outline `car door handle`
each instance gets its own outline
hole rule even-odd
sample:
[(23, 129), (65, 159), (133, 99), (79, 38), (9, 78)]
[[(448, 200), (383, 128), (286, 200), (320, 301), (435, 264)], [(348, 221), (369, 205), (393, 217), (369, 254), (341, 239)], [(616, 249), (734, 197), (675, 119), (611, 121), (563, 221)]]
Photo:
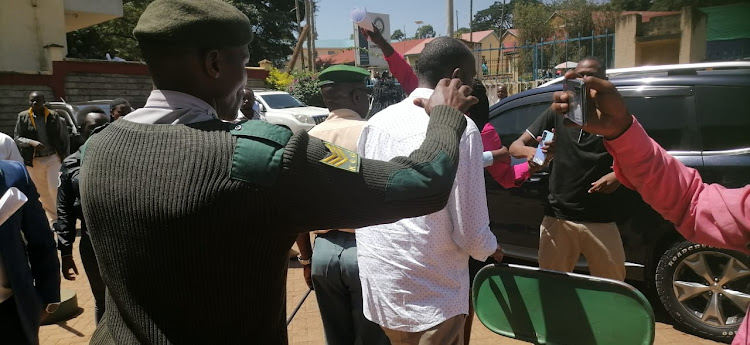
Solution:
[(541, 178), (544, 177), (548, 176), (550, 174), (547, 172), (539, 172), (534, 174), (529, 178), (529, 182), (537, 182), (541, 181)]

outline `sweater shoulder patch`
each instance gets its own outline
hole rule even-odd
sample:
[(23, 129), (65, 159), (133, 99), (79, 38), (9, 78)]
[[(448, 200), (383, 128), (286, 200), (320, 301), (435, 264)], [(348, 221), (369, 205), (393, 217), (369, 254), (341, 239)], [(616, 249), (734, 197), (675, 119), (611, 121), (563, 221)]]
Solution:
[(261, 186), (268, 187), (275, 184), (281, 171), (284, 148), (293, 134), (290, 130), (261, 121), (254, 120), (235, 125), (230, 133), (237, 138), (233, 157), (230, 178)]
[(326, 141), (324, 141), (326, 148), (330, 151), (330, 155), (319, 161), (325, 164), (336, 168), (351, 172), (358, 173), (360, 169), (361, 164), (359, 155), (352, 151)]

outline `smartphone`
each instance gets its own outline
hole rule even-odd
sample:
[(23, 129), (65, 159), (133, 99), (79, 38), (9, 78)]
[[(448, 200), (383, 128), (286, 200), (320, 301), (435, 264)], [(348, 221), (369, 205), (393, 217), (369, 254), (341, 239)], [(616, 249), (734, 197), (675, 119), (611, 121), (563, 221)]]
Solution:
[(546, 158), (546, 154), (542, 150), (546, 142), (554, 140), (554, 133), (550, 131), (545, 130), (542, 135), (542, 139), (539, 143), (534, 157), (533, 156), (532, 162), (540, 166), (544, 164)]
[(568, 101), (569, 109), (565, 116), (576, 124), (583, 126), (586, 122), (586, 100), (587, 90), (586, 86), (581, 79), (565, 79), (564, 81), (563, 88), (564, 92), (568, 93)]

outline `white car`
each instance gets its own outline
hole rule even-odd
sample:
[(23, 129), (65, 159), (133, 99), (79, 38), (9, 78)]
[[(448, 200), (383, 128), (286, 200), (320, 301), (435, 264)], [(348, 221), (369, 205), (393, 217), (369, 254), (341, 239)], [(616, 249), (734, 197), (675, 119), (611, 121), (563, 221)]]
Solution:
[(312, 127), (326, 120), (329, 113), (328, 109), (306, 105), (288, 93), (280, 91), (259, 91), (254, 91), (256, 100), (259, 102), (261, 115), (264, 116), (266, 121), (270, 123), (286, 127), (296, 133), (303, 131), (309, 131)]

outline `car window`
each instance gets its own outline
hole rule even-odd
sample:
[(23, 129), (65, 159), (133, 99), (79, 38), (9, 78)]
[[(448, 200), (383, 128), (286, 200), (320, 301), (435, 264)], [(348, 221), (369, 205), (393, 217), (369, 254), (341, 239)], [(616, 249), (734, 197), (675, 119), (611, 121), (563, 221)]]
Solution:
[(690, 135), (689, 122), (694, 103), (693, 95), (661, 96), (629, 96), (625, 93), (625, 102), (630, 113), (634, 114), (650, 136), (666, 150), (677, 150), (681, 151), (700, 150), (695, 141)]
[(271, 109), (280, 109), (300, 107), (305, 107), (306, 105), (292, 96), (288, 94), (270, 94), (268, 95), (259, 95)]
[(494, 126), (504, 146), (508, 146), (520, 136), (531, 124), (538, 117), (549, 108), (551, 102), (540, 102), (513, 108), (502, 113), (490, 119), (490, 123)]
[(750, 111), (744, 105), (750, 92), (750, 87), (704, 86), (698, 86), (696, 90), (696, 108), (703, 149), (707, 151), (737, 149), (750, 147)]

